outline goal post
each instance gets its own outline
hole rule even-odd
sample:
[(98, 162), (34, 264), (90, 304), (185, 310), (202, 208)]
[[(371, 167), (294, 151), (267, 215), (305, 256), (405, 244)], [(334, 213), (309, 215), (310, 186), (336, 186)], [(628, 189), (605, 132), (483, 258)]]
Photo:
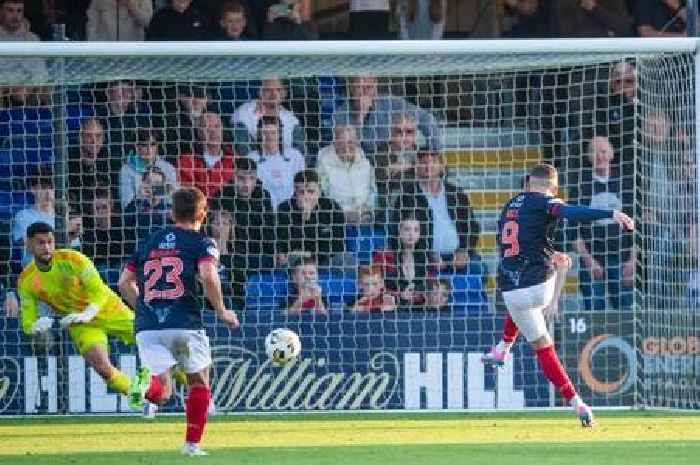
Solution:
[[(497, 372), (483, 365), (479, 356), (498, 340), (504, 312), (494, 293), (497, 258), (497, 214), (534, 164), (545, 160), (558, 166), (563, 197), (598, 208), (620, 208), (633, 214), (639, 228), (619, 239), (614, 226), (603, 221), (591, 225), (563, 223), (557, 246), (571, 254), (575, 265), (568, 275), (559, 319), (552, 324), (558, 351), (583, 398), (595, 407), (699, 409), (700, 341), (700, 234), (697, 226), (700, 201), (698, 45), (697, 39), (592, 39), (588, 40), (184, 43), (6, 43), (0, 48), (0, 199), (2, 283), (11, 301), (19, 270), (28, 260), (21, 231), (23, 217), (54, 220), (63, 246), (77, 248), (93, 259), (105, 280), (113, 286), (126, 257), (149, 231), (167, 223), (167, 191), (193, 181), (209, 191), (211, 215), (205, 228), (223, 250), (221, 268), (228, 303), (241, 313), (242, 329), (230, 333), (205, 312), (214, 360), (212, 390), (219, 411), (520, 409), (562, 406), (538, 370), (532, 351), (520, 339), (506, 368)], [(46, 338), (27, 338), (12, 311), (0, 317), (0, 414), (129, 412), (125, 399), (110, 392), (77, 354), (67, 334), (55, 327)], [(440, 234), (416, 178), (428, 175), (414, 167), (424, 151), (439, 153), (456, 202), (468, 195), (471, 223), (450, 213), (455, 233)], [(303, 167), (317, 172), (324, 202), (313, 229), (298, 227), (284, 209), (295, 201), (293, 175)], [(297, 293), (295, 246), (316, 257), (317, 279), (326, 311), (289, 312)], [(381, 269), (396, 310), (366, 314), (351, 311), (363, 285), (360, 268), (373, 263)], [(302, 356), (295, 364), (276, 369), (265, 359), (264, 338), (275, 327), (290, 327), (302, 336)], [(256, 161), (258, 177), (270, 195), (270, 207), (241, 200), (245, 190), (236, 174), (242, 158)], [(414, 270), (404, 271), (401, 226), (415, 219), (423, 245)], [(112, 343), (112, 359), (129, 374), (137, 367), (135, 348)], [(353, 102), (368, 91), (374, 105), (359, 118)], [(176, 412), (183, 404), (179, 398), (165, 408)], [(356, 160), (342, 158), (348, 150), (358, 152)], [(235, 153), (231, 167), (223, 168), (225, 158)], [(266, 112), (276, 115), (271, 121), (258, 115)], [(221, 147), (222, 159), (209, 151)]]

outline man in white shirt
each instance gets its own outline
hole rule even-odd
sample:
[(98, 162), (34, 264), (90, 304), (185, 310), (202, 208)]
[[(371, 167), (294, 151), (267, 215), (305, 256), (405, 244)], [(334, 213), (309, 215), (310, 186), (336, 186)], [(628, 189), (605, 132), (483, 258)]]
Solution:
[(275, 211), (281, 203), (291, 198), (294, 192), (294, 176), (305, 168), (304, 156), (296, 149), (292, 147), (286, 147), (281, 144), (280, 136), (281, 126), (279, 118), (272, 116), (263, 116), (259, 122), (258, 137), (259, 141), (258, 149), (250, 152), (247, 156), (256, 162), (258, 179), (262, 182), (263, 186), (270, 193), (273, 207)]
[(243, 104), (237, 108), (232, 116), (231, 122), (235, 129), (235, 139), (237, 152), (244, 155), (253, 150), (258, 138), (258, 128), (260, 119), (264, 116), (276, 117), (280, 119), (282, 134), (282, 146), (286, 148), (297, 147), (302, 153), (304, 149), (304, 135), (298, 119), (292, 112), (284, 108), (282, 104), (287, 99), (287, 89), (281, 79), (276, 77), (270, 77), (262, 81), (259, 93), (259, 97)]

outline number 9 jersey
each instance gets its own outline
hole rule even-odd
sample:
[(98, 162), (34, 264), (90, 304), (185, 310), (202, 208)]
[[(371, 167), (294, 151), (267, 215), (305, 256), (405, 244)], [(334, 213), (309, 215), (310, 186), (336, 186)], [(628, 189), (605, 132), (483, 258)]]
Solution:
[(511, 199), (502, 210), (498, 224), (498, 240), (500, 255), (498, 282), (500, 289), (505, 292), (515, 289), (524, 288), (543, 283), (553, 275), (555, 271), (549, 260), (555, 250), (552, 243), (554, 232), (559, 216), (559, 208), (565, 203), (560, 199), (535, 192), (524, 192)]
[(139, 248), (127, 263), (126, 268), (136, 274), (139, 288), (139, 300), (135, 317), (135, 332), (150, 330), (175, 329), (203, 329), (202, 312), (199, 298), (200, 286), (197, 280), (199, 264), (205, 261), (218, 262), (219, 254), (214, 241), (201, 233), (173, 227), (168, 227), (154, 233)]

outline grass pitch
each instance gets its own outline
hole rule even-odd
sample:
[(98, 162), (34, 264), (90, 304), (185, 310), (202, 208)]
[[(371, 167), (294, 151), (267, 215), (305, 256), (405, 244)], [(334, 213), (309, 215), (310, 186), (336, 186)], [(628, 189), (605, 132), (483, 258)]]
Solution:
[(597, 415), (598, 426), (592, 430), (580, 428), (574, 414), (567, 412), (547, 413), (531, 412), (519, 414), (471, 414), (457, 413), (409, 415), (405, 414), (339, 415), (293, 415), (265, 417), (241, 416), (218, 416), (210, 420), (203, 444), (210, 457), (182, 458), (178, 451), (183, 439), (184, 417), (162, 417), (150, 422), (137, 417), (64, 417), (44, 419), (0, 419), (0, 465), (56, 464), (79, 465), (170, 465), (188, 463), (239, 465), (316, 465), (327, 464), (370, 465), (452, 465), (456, 464), (483, 465), (515, 464), (520, 465), (568, 465), (665, 464), (680, 465), (700, 463), (700, 415), (644, 412), (602, 412)]

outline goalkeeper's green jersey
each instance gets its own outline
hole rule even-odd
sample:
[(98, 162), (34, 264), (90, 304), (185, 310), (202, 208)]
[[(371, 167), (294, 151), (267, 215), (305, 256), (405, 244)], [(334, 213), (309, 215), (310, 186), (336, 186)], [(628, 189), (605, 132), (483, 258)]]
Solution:
[(21, 301), (21, 321), (23, 332), (28, 333), (32, 325), (38, 318), (40, 303), (45, 303), (58, 315), (62, 316), (70, 313), (81, 312), (92, 303), (99, 308), (95, 323), (123, 314), (126, 307), (119, 297), (104, 283), (91, 260), (80, 252), (69, 249), (59, 249), (54, 252), (49, 271), (40, 271), (33, 260), (19, 275), (18, 288)]

